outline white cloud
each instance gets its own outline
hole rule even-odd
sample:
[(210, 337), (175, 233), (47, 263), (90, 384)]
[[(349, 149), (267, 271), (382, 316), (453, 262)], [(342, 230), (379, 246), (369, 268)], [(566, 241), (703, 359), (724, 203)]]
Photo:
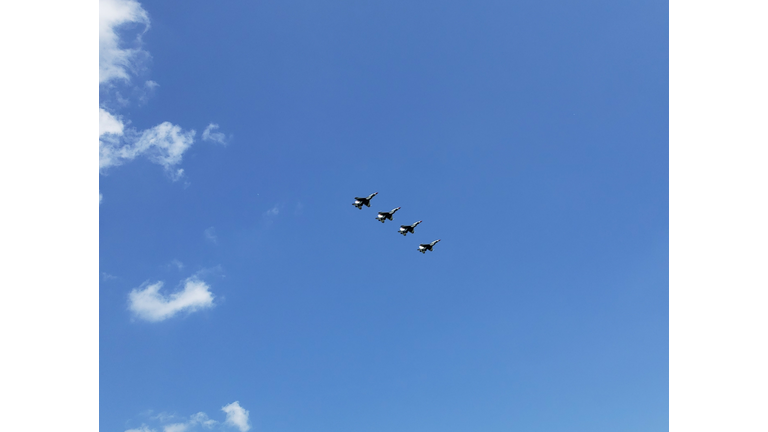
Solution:
[(129, 295), (129, 308), (137, 318), (152, 322), (162, 321), (184, 311), (189, 313), (214, 306), (213, 301), (214, 297), (206, 283), (194, 277), (185, 280), (183, 289), (167, 296), (160, 293), (164, 282), (158, 282), (132, 290)]
[[(174, 414), (161, 413), (148, 419), (162, 432), (186, 432), (201, 431), (200, 427), (210, 430), (220, 422), (211, 419), (203, 412), (199, 412), (189, 417), (187, 420)], [(124, 432), (156, 432), (156, 429), (151, 428), (144, 423), (140, 428), (127, 430)]]
[(174, 423), (176, 424), (167, 425), (163, 428), (163, 432), (186, 432), (189, 426), (185, 423)]
[(214, 227), (208, 227), (204, 232), (205, 238), (215, 244), (218, 240), (215, 229)]
[(209, 419), (207, 415), (203, 412), (199, 412), (190, 417), (189, 424), (198, 424), (203, 426), (207, 428), (211, 428), (213, 426), (217, 423), (215, 420)]
[(141, 49), (141, 34), (137, 35), (134, 48), (125, 47), (117, 33), (117, 29), (132, 23), (144, 26), (144, 33), (149, 27), (149, 18), (147, 13), (136, 0), (100, 0), (99, 5), (99, 83), (101, 84), (116, 80), (129, 81), (129, 72), (137, 69), (137, 63), (149, 55)]
[(249, 412), (239, 405), (239, 401), (236, 401), (221, 408), (226, 414), (226, 419), (225, 423), (237, 427), (241, 432), (245, 432), (249, 430), (250, 426), (248, 423)]
[(280, 206), (277, 204), (274, 206), (269, 210), (264, 213), (264, 216), (267, 217), (274, 217), (278, 215), (280, 211)]
[(155, 432), (155, 430), (153, 429), (151, 429), (145, 425), (143, 425), (139, 428), (137, 429), (131, 429), (124, 431), (127, 432)]
[(210, 123), (203, 132), (202, 137), (202, 141), (209, 141), (218, 143), (223, 145), (227, 145), (227, 138), (225, 134), (220, 132), (215, 132), (215, 130), (219, 128), (219, 124)]
[[(107, 106), (99, 106), (99, 167), (102, 174), (107, 168), (121, 165), (143, 155), (147, 157), (153, 162), (163, 166), (172, 179), (177, 180), (183, 175), (183, 170), (177, 167), (181, 163), (183, 154), (194, 142), (195, 130), (183, 130), (180, 126), (165, 122), (146, 130), (126, 129), (127, 121), (108, 110)], [(130, 83), (131, 75), (142, 69), (144, 60), (149, 58), (149, 54), (141, 48), (141, 35), (149, 29), (150, 20), (148, 14), (136, 0), (99, 0), (99, 80), (100, 88), (112, 89), (116, 83)], [(139, 103), (144, 103), (159, 84), (148, 79), (141, 88), (135, 87), (134, 93), (138, 92)], [(142, 29), (131, 43), (133, 47), (127, 47), (124, 39), (118, 33), (125, 29), (130, 29), (131, 25), (138, 26)], [(107, 97), (109, 101), (117, 100), (118, 105), (128, 104), (117, 91), (109, 91)]]
[(105, 134), (109, 134), (121, 136), (123, 135), (124, 126), (123, 122), (113, 115), (102, 108), (99, 108), (99, 135), (100, 137)]
[(137, 90), (138, 97), (140, 104), (146, 104), (150, 98), (154, 95), (156, 89), (160, 85), (156, 82), (151, 80), (147, 80), (144, 84), (143, 88)]
[[(99, 167), (101, 171), (111, 167), (118, 166), (139, 156), (145, 155), (153, 162), (163, 166), (175, 181), (182, 176), (184, 170), (175, 168), (182, 160), (183, 153), (194, 143), (195, 130), (183, 131), (179, 126), (164, 122), (159, 125), (141, 132), (121, 133), (106, 133), (100, 136), (99, 145)], [(104, 127), (113, 127), (112, 131), (117, 129), (114, 122), (106, 118)]]

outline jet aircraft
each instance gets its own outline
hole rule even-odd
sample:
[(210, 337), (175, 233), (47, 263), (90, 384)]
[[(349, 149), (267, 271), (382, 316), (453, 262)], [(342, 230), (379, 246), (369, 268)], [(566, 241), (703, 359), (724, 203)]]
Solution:
[(388, 219), (388, 220), (392, 220), (393, 218), (394, 213), (400, 209), (402, 207), (398, 207), (388, 212), (379, 212), (376, 218), (378, 220), (383, 223)]
[(432, 251), (433, 246), (440, 241), (442, 240), (438, 239), (428, 244), (420, 244), (418, 248), (418, 251), (424, 254), (427, 250)]
[(377, 192), (374, 193), (366, 197), (355, 197), (355, 202), (352, 204), (359, 209), (361, 209), (363, 205), (370, 207), (370, 200), (379, 193)]
[(416, 226), (422, 222), (421, 220), (416, 222), (411, 225), (401, 225), (401, 226), (398, 232), (404, 236), (408, 233), (414, 233), (414, 230)]

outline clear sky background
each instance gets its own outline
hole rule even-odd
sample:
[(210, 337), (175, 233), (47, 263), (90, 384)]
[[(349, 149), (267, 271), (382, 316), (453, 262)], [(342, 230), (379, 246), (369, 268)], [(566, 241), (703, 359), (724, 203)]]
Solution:
[[(269, 432), (330, 431), (644, 431), (668, 429), (668, 2), (577, 2), (555, 1), (219, 2), (102, 0), (100, 11), (101, 200), (100, 207), (100, 427), (106, 431), (255, 430)], [(352, 199), (378, 191), (371, 208), (354, 209)], [(385, 225), (374, 220), (377, 211), (403, 208)], [(423, 219), (413, 235), (399, 236), (396, 228)], [(442, 239), (432, 252), (418, 254), (417, 244)], [(110, 49), (107, 29), (113, 30), (118, 44)], [(179, 129), (175, 135), (160, 127), (164, 122)]]

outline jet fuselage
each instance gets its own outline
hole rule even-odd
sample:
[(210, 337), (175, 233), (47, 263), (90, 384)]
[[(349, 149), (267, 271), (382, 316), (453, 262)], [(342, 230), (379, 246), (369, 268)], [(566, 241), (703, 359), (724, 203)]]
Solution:
[(376, 215), (376, 219), (383, 223), (387, 220), (393, 220), (393, 214), (401, 208), (399, 207), (396, 208), (388, 212), (379, 212), (377, 216)]
[(438, 239), (428, 244), (420, 244), (418, 248), (418, 251), (424, 254), (427, 251), (431, 251), (433, 250), (433, 246), (440, 241), (442, 240)]
[(414, 233), (414, 230), (416, 226), (422, 222), (423, 221), (418, 221), (411, 225), (401, 225), (401, 226), (398, 232), (404, 236), (406, 236), (408, 232), (409, 233)]
[(364, 205), (370, 208), (370, 200), (379, 193), (377, 192), (374, 193), (366, 197), (355, 197), (355, 202), (354, 200), (353, 206), (357, 207), (358, 209), (362, 209), (363, 204)]

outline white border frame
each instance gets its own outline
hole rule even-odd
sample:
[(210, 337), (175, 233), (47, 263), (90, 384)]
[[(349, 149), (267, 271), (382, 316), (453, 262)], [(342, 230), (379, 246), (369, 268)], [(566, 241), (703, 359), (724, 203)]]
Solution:
[(0, 396), (4, 412), (3, 429), (9, 431), (32, 430), (46, 431), (72, 429), (97, 432), (99, 425), (99, 279), (98, 230), (99, 224), (97, 127), (98, 83), (98, 1), (4, 2), (0, 39), (3, 53), (1, 110), (2, 148), (0, 155), (0, 223), (3, 228), (1, 265), (3, 280), (0, 302), (0, 346), (2, 350), (0, 373)]
[(768, 215), (768, 4), (764, 1), (673, 1), (670, 5), (670, 416), (670, 430), (674, 432), (703, 431), (768, 431)]

